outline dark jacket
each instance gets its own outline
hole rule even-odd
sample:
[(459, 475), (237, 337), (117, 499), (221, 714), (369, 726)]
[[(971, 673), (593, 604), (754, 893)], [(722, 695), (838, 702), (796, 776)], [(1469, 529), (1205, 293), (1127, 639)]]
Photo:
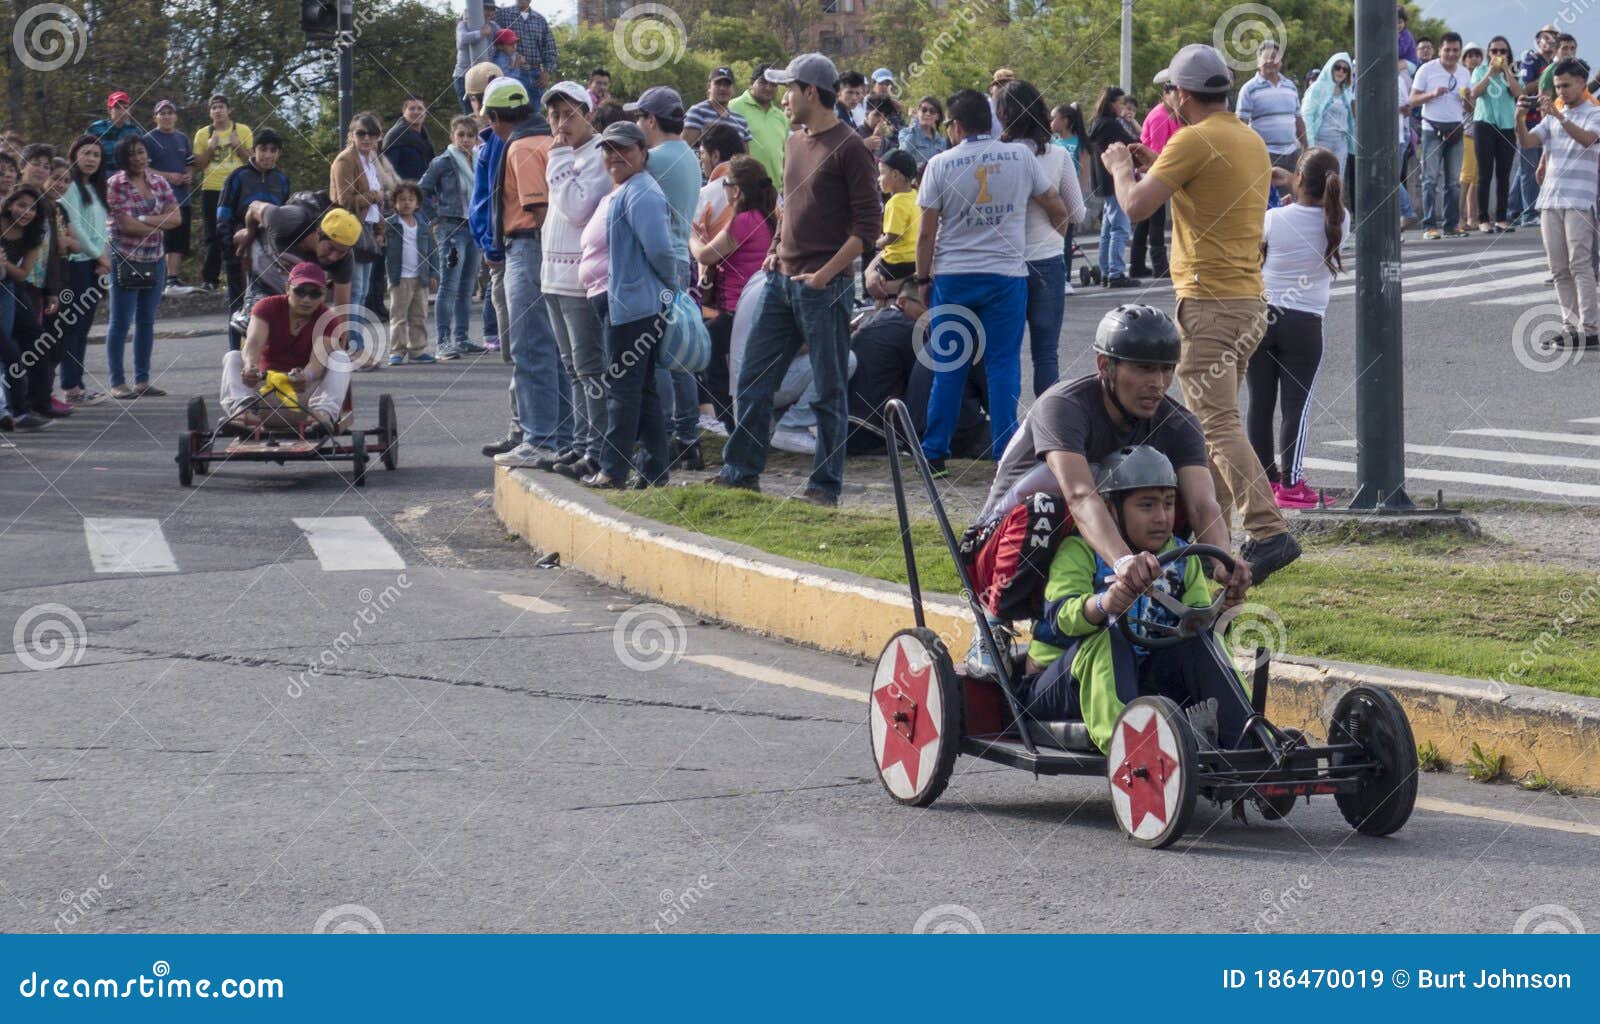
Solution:
[(383, 141), (382, 150), (401, 179), (416, 181), (422, 177), (435, 155), (434, 146), (425, 133), (413, 130), (404, 119), (398, 121), (390, 128)]
[(262, 201), (281, 206), (291, 193), (290, 180), (286, 173), (276, 168), (265, 172), (258, 169), (252, 160), (229, 174), (219, 195), (216, 211), (216, 219), (219, 236), (225, 239), (242, 226), (245, 214), (252, 202)]

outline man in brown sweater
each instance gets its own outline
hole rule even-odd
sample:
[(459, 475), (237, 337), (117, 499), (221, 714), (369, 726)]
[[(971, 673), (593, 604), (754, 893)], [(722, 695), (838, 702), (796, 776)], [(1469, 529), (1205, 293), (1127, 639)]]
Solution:
[(800, 498), (817, 505), (835, 507), (842, 488), (846, 438), (849, 323), (854, 283), (849, 270), (856, 257), (871, 249), (882, 222), (875, 161), (852, 127), (839, 121), (834, 112), (838, 72), (829, 58), (813, 52), (796, 57), (785, 70), (768, 69), (767, 80), (788, 86), (787, 105), (792, 132), (786, 141), (784, 161), (785, 199), (780, 226), (764, 266), (769, 276), (740, 370), (735, 413), (736, 426), (724, 449), (724, 467), (709, 483), (758, 491), (772, 430), (772, 398), (789, 364), (806, 347), (818, 396), (813, 406), (818, 426), (812, 474)]

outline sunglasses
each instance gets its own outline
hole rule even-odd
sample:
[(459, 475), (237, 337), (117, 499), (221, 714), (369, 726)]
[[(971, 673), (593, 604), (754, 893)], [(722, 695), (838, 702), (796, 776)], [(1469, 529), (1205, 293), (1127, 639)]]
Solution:
[(320, 299), (324, 297), (325, 293), (324, 289), (309, 285), (296, 287), (292, 290), (294, 297), (305, 299)]
[(1489, 54), (1493, 56), (1509, 56), (1511, 51), (1503, 48), (1493, 48), (1489, 50)]
[(377, 133), (376, 133), (362, 129), (359, 129), (353, 132), (354, 137), (359, 138), (368, 138), (375, 137)]

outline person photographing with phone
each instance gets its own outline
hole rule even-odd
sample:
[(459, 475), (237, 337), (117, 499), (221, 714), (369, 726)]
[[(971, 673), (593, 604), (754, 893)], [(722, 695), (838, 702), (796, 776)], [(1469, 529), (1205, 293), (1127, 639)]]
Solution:
[[(1468, 99), (1473, 104), (1474, 146), (1478, 168), (1476, 199), (1480, 228), (1485, 233), (1514, 231), (1508, 211), (1510, 183), (1517, 148), (1516, 124), (1520, 120), (1517, 103), (1524, 95), (1524, 90), (1511, 63), (1511, 45), (1504, 36), (1496, 36), (1489, 41), (1487, 60), (1476, 68), (1472, 75)], [(1490, 192), (1493, 182), (1496, 218), (1491, 219)]]

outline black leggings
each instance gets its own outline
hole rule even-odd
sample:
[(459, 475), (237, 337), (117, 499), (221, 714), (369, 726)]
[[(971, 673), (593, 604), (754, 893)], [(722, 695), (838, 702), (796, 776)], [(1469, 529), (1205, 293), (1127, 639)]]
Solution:
[[(1250, 443), (1272, 482), (1292, 486), (1302, 480), (1301, 464), (1310, 412), (1310, 398), (1323, 350), (1321, 315), (1269, 305), (1268, 327), (1247, 368), (1248, 405), (1246, 428)], [(1274, 408), (1281, 403), (1281, 421), (1276, 448), (1282, 451), (1282, 462), (1275, 457), (1273, 430)]]
[[(1481, 121), (1476, 124), (1474, 139), (1478, 167), (1477, 196), (1479, 222), (1508, 221), (1508, 192), (1512, 171), (1517, 158), (1517, 147), (1512, 130), (1502, 129)], [(1490, 195), (1491, 175), (1494, 181), (1497, 217), (1490, 218)]]

